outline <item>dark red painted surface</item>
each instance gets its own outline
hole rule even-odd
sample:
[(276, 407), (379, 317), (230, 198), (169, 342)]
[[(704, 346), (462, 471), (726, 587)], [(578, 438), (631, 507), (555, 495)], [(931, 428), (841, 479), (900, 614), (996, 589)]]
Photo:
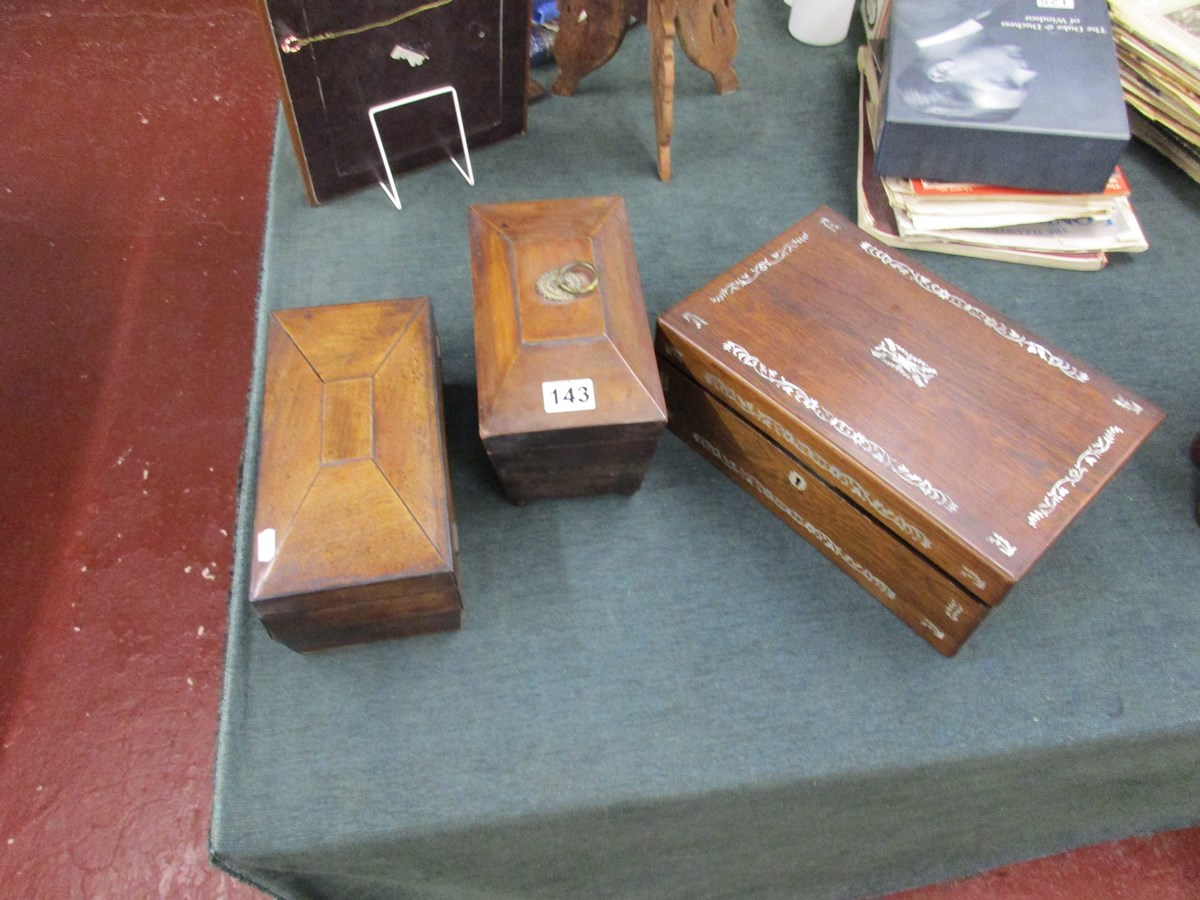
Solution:
[[(0, 395), (4, 456), (0, 484), (0, 897), (259, 897), (209, 866), (206, 847), (236, 484), (241, 447), (275, 87), (253, 0), (52, 0), (24, 4), (0, 0)], [(1200, 828), (1092, 848), (898, 896), (908, 900), (942, 900), (1100, 897), (1126, 900), (1200, 898)]]
[(3, 598), (0, 614), (0, 894), (7, 897), (192, 897), (257, 896), (209, 867), (206, 846), (235, 490), (242, 438), (267, 167), (275, 102), (256, 12), (249, 2), (53, 2), (1, 3), (0, 46), (0, 351), (5, 465), (0, 466)]

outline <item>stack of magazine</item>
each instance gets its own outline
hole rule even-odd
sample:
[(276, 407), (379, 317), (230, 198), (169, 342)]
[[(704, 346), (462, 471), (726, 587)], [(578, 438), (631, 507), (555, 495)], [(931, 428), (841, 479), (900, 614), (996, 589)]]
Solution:
[(859, 49), (858, 62), (861, 74), (858, 175), (858, 222), (861, 228), (891, 246), (1068, 269), (1095, 270), (1105, 266), (1112, 252), (1142, 252), (1148, 246), (1130, 200), (1130, 187), (1118, 166), (1103, 189), (1089, 194), (1041, 192), (986, 185), (937, 183), (911, 178), (881, 177), (875, 173), (874, 153), (881, 100), (881, 46), (890, 18), (890, 0), (865, 0), (862, 11), (869, 43)]
[(1123, 88), (1130, 111), (1130, 127), (1134, 135), (1156, 149), (1182, 169), (1193, 180), (1200, 181), (1200, 3), (1195, 0), (1109, 0)]

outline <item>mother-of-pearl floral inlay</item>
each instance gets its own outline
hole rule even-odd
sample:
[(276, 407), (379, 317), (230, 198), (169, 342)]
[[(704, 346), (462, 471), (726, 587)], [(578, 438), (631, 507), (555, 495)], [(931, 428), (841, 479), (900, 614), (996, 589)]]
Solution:
[(742, 346), (728, 339), (722, 346), (725, 351), (773, 385), (838, 434), (848, 439), (858, 448), (889, 469), (932, 502), (952, 513), (959, 511), (958, 504), (944, 492), (897, 460), (881, 446), (841, 419), (824, 408), (819, 401), (810, 396), (801, 388), (765, 364)]
[(1036, 528), (1039, 522), (1047, 518), (1070, 493), (1070, 488), (1079, 484), (1087, 473), (1099, 462), (1101, 457), (1114, 445), (1117, 436), (1125, 432), (1119, 426), (1111, 426), (1080, 454), (1075, 463), (1062, 478), (1055, 482), (1039, 504), (1038, 508), (1030, 512), (1027, 518), (1028, 525)]
[(904, 276), (932, 295), (952, 305), (983, 324), (1002, 337), (1024, 348), (1028, 353), (1037, 357), (1050, 366), (1060, 371), (1068, 377), (1082, 383), (1089, 382), (1090, 376), (1042, 345), (1030, 340), (1017, 331), (961, 297), (951, 292), (885, 251), (864, 240), (858, 245), (868, 255)]

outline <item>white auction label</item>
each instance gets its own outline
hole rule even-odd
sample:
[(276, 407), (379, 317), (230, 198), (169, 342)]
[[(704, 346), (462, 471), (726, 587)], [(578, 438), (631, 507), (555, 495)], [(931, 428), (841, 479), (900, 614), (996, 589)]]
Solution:
[(257, 536), (257, 554), (259, 562), (264, 563), (268, 563), (272, 561), (276, 554), (276, 531), (272, 528), (266, 528), (259, 532)]
[(592, 378), (584, 378), (556, 381), (542, 382), (544, 409), (548, 413), (591, 410), (596, 408), (596, 400)]

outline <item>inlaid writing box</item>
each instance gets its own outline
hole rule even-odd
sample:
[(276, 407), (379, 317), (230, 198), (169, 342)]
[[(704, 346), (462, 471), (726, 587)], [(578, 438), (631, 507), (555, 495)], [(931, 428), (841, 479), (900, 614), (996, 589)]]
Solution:
[(951, 656), (1164, 418), (1154, 406), (869, 237), (831, 209), (820, 209), (663, 314), (658, 321), (657, 342), (672, 430), (822, 552), (941, 652)]
[(250, 602), (272, 637), (296, 650), (306, 651), (460, 627), (462, 618), (457, 547), (443, 426), (440, 366), (432, 307), (426, 297), (272, 312), (269, 320)]
[(484, 446), (509, 499), (518, 504), (535, 499), (617, 492), (631, 494), (640, 486), (666, 424), (666, 412), (624, 202), (619, 196), (472, 206), (469, 213), (474, 302), (479, 428)]

